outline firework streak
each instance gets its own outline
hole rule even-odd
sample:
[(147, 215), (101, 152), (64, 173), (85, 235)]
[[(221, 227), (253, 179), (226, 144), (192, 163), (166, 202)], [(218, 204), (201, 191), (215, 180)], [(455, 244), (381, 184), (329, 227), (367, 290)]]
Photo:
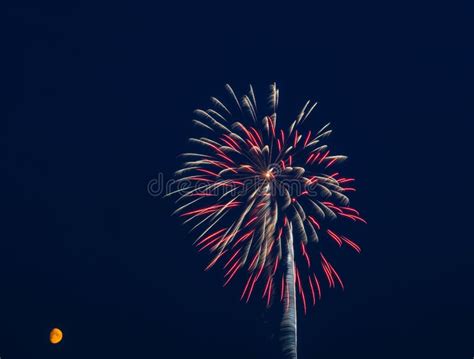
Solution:
[(251, 86), (249, 92), (239, 100), (230, 86), (226, 85), (230, 102), (211, 97), (212, 108), (205, 110), (196, 109), (194, 123), (208, 133), (203, 137), (189, 139), (200, 149), (195, 152), (181, 154), (185, 160), (182, 169), (176, 172), (176, 189), (170, 193), (178, 195), (176, 213), (193, 226), (191, 230), (199, 230), (195, 243), (199, 251), (208, 250), (214, 255), (205, 270), (220, 264), (224, 271), (224, 286), (237, 276), (245, 278), (241, 299), (247, 303), (252, 296), (260, 296), (269, 307), (276, 297), (282, 304), (284, 311), (281, 327), (283, 352), (286, 358), (296, 358), (296, 301), (306, 315), (309, 306), (314, 306), (321, 297), (323, 281), (331, 288), (337, 286), (344, 288), (341, 277), (321, 250), (322, 241), (328, 241), (325, 248), (346, 246), (359, 253), (361, 249), (353, 240), (329, 227), (337, 219), (366, 223), (357, 210), (349, 205), (348, 193), (356, 190), (353, 186), (354, 179), (343, 177), (337, 169), (346, 156), (332, 154), (324, 141), (331, 133), (328, 123), (317, 131), (305, 131), (301, 128), (316, 106), (308, 101), (296, 118), (286, 130), (277, 126), (277, 112), (280, 92), (273, 83), (263, 114), (258, 110), (254, 92)]

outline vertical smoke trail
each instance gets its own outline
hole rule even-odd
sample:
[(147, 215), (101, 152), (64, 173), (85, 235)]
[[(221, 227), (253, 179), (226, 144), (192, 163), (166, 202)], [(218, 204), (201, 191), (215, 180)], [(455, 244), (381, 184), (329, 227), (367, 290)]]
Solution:
[(284, 311), (280, 327), (282, 351), (285, 358), (290, 359), (297, 359), (297, 318), (295, 294), (295, 269), (294, 256), (293, 241), (292, 224), (290, 221), (287, 226), (286, 235), (286, 254), (285, 252), (286, 260), (286, 272), (285, 285), (286, 287), (283, 305), (284, 305)]

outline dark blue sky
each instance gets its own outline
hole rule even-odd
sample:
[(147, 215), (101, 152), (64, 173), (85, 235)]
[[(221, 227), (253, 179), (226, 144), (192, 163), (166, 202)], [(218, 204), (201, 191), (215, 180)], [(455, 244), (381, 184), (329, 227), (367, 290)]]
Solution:
[[(14, 4), (9, 8), (3, 57), (6, 75), (1, 132), (2, 208), (0, 247), (0, 358), (272, 358), (278, 355), (273, 312), (266, 313), (259, 301), (246, 305), (239, 302), (239, 284), (223, 289), (220, 272), (202, 272), (207, 256), (196, 254), (186, 229), (172, 216), (173, 201), (148, 196), (145, 185), (162, 171), (167, 177), (179, 166), (175, 156), (187, 147), (186, 138), (194, 131), (191, 121), (193, 108), (206, 105), (210, 95), (220, 96), (227, 81), (242, 91), (251, 82), (262, 99), (269, 83), (278, 82), (287, 117), (293, 115), (309, 97), (321, 103), (314, 117), (315, 124), (332, 121), (334, 129), (333, 146), (350, 157), (345, 170), (357, 177), (359, 190), (353, 199), (370, 223), (355, 230), (352, 236), (363, 246), (363, 254), (335, 253), (335, 262), (346, 283), (346, 292), (328, 291), (318, 309), (299, 322), (300, 358), (470, 358), (474, 355), (472, 265), (474, 244), (467, 226), (471, 212), (470, 180), (472, 116), (468, 117), (468, 65), (472, 67), (472, 41), (468, 42), (467, 11), (464, 6), (381, 2), (342, 4), (247, 5), (157, 4), (118, 1), (109, 6), (90, 3), (49, 1), (40, 6)], [(52, 326), (62, 327), (66, 339), (55, 348), (46, 341)]]

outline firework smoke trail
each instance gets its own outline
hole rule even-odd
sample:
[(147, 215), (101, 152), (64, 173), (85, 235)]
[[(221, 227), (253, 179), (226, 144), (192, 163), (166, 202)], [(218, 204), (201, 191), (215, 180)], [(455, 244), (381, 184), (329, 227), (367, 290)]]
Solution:
[(211, 96), (212, 108), (196, 110), (193, 122), (209, 135), (189, 140), (201, 150), (182, 154), (185, 161), (182, 168), (176, 172), (176, 189), (167, 195), (178, 194), (176, 213), (193, 226), (191, 231), (200, 230), (194, 243), (199, 251), (208, 250), (214, 255), (206, 270), (221, 262), (224, 270), (224, 286), (237, 276), (244, 277), (245, 284), (240, 299), (248, 302), (256, 291), (261, 291), (261, 296), (268, 308), (278, 296), (284, 312), (281, 324), (283, 354), (288, 358), (297, 358), (297, 301), (305, 315), (309, 305), (315, 306), (322, 293), (321, 277), (325, 278), (330, 288), (337, 286), (344, 288), (341, 277), (322, 251), (323, 246), (346, 246), (360, 253), (360, 246), (344, 235), (337, 233), (330, 226), (337, 218), (353, 222), (365, 222), (356, 209), (350, 206), (347, 194), (354, 190), (352, 178), (343, 177), (336, 168), (347, 157), (332, 154), (324, 141), (332, 132), (327, 124), (318, 131), (301, 129), (317, 105), (308, 101), (287, 129), (277, 127), (279, 91), (274, 83), (270, 88), (268, 105), (258, 109), (255, 94), (252, 88), (240, 100), (230, 86), (226, 85), (229, 101), (223, 101)]
[(297, 359), (297, 314), (296, 310), (295, 287), (294, 255), (293, 244), (292, 224), (290, 222), (287, 228), (286, 255), (286, 272), (285, 285), (287, 292), (287, 294), (284, 299), (284, 304), (285, 308), (281, 324), (281, 337), (282, 351), (285, 357), (289, 359)]

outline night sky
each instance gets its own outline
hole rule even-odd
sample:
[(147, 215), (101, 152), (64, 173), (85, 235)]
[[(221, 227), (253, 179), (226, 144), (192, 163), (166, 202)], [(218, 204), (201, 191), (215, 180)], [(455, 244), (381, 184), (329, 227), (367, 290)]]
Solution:
[[(40, 6), (11, 2), (4, 22), (2, 119), (0, 128), (2, 208), (0, 246), (0, 358), (278, 358), (278, 315), (256, 299), (247, 305), (239, 301), (242, 283), (235, 282), (223, 290), (221, 271), (202, 271), (210, 257), (194, 250), (189, 232), (172, 213), (174, 200), (148, 195), (147, 183), (162, 174), (167, 180), (180, 165), (176, 155), (191, 148), (186, 139), (197, 131), (191, 122), (193, 109), (209, 105), (209, 96), (224, 96), (224, 85), (229, 82), (242, 93), (252, 83), (258, 99), (265, 99), (269, 84), (276, 81), (280, 88), (280, 123), (290, 123), (307, 99), (320, 101), (311, 121), (316, 128), (331, 120), (333, 125), (332, 148), (349, 156), (344, 172), (356, 177), (358, 190), (351, 200), (370, 223), (352, 228), (350, 236), (364, 248), (360, 256), (347, 249), (330, 253), (346, 284), (346, 290), (325, 290), (322, 302), (308, 316), (299, 318), (299, 358), (472, 358), (474, 354), (474, 290), (472, 285), (474, 244), (471, 232), (472, 186), (472, 83), (467, 78), (472, 69), (474, 44), (468, 34), (467, 8), (447, 3), (443, 6), (408, 2), (291, 3), (287, 5), (206, 4), (125, 2), (101, 3), (43, 1)], [(55, 347), (47, 341), (50, 328), (61, 327), (65, 339)]]

